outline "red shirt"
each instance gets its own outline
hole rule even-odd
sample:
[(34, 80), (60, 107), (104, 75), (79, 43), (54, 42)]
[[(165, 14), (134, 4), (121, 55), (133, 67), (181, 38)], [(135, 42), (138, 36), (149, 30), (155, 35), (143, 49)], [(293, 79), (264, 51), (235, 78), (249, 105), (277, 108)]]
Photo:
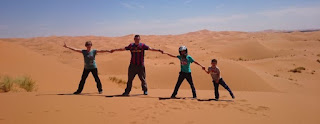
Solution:
[(134, 43), (129, 44), (127, 47), (125, 47), (126, 50), (130, 50), (131, 52), (131, 59), (130, 64), (139, 65), (144, 65), (144, 50), (148, 50), (149, 48), (150, 47), (142, 43), (140, 43), (137, 45)]

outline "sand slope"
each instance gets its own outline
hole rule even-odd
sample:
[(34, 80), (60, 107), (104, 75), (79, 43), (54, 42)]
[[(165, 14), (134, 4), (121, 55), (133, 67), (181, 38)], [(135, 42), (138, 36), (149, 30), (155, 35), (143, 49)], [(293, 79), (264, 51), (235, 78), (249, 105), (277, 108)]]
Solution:
[[(76, 53), (62, 47), (63, 43), (82, 49), (86, 40), (91, 40), (95, 49), (105, 49), (122, 48), (132, 42), (133, 34), (121, 37), (105, 37), (89, 36), (71, 37), (67, 36), (59, 37), (55, 36), (24, 39), (0, 39), (0, 54), (2, 58), (0, 62), (0, 74), (14, 76), (29, 75), (37, 82), (38, 91), (31, 93), (22, 92), (18, 93), (13, 92), (0, 94), (1, 103), (0, 110), (0, 123), (133, 123), (202, 123), (277, 123), (320, 123), (320, 119), (316, 117), (320, 109), (319, 105), (320, 101), (319, 97), (320, 65), (318, 61), (320, 57), (320, 32), (313, 32), (303, 33), (299, 32), (287, 33), (259, 32), (255, 33), (237, 32), (216, 32), (205, 30), (178, 35), (142, 35), (142, 42), (154, 48), (159, 48), (174, 54), (178, 54), (177, 48), (181, 45), (186, 45), (189, 50), (189, 54), (198, 62), (208, 67), (212, 58), (217, 58), (224, 79), (235, 93), (236, 99), (232, 100), (226, 91), (221, 87), (221, 101), (208, 100), (214, 97), (213, 86), (210, 77), (195, 64), (191, 65), (193, 77), (200, 101), (188, 99), (164, 100), (159, 100), (159, 97), (169, 97), (175, 85), (180, 70), (179, 60), (156, 52), (147, 51), (145, 60), (150, 96), (141, 96), (140, 82), (136, 76), (131, 97), (110, 97), (110, 95), (120, 95), (123, 91), (126, 85), (113, 82), (108, 78), (113, 77), (126, 81), (130, 55), (129, 51), (99, 54), (96, 58), (100, 76), (105, 93), (98, 96), (94, 80), (90, 74), (83, 95), (76, 96), (70, 95), (77, 87), (83, 68), (83, 59), (81, 53)], [(185, 80), (178, 95), (180, 97), (191, 97), (191, 92), (188, 84)], [(297, 67), (306, 67), (301, 73), (293, 73), (288, 71)]]

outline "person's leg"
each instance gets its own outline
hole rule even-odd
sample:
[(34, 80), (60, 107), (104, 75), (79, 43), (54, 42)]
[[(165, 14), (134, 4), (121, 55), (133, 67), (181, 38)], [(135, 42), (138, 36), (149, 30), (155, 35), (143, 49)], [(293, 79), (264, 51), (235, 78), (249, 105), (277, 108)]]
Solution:
[(216, 83), (213, 81), (215, 93), (215, 99), (218, 100), (219, 98), (219, 90), (218, 92), (219, 87), (219, 83)]
[(130, 65), (128, 69), (128, 77), (127, 86), (124, 93), (122, 94), (125, 95), (129, 95), (130, 92), (132, 87), (132, 82), (134, 78), (137, 73), (137, 70), (135, 65)]
[(147, 89), (148, 91), (147, 87), (147, 83), (145, 77), (146, 79), (145, 66), (141, 66), (143, 67), (139, 67), (138, 74), (140, 81), (141, 79), (141, 84), (142, 90), (143, 90), (145, 95), (147, 95)]
[(196, 98), (197, 97), (195, 88), (193, 82), (192, 78), (191, 73), (187, 73), (186, 76), (186, 78), (188, 82), (189, 83), (192, 90), (193, 96), (193, 98)]
[(82, 92), (84, 85), (89, 73), (90, 73), (90, 71), (86, 69), (84, 69), (83, 72), (80, 83), (79, 84), (78, 88), (76, 92), (73, 94), (78, 94)]
[(98, 75), (98, 71), (96, 67), (95, 69), (91, 69), (92, 74), (94, 77), (95, 81), (97, 85), (97, 88), (99, 93), (103, 91), (102, 89), (102, 85)]
[(182, 72), (180, 72), (179, 75), (178, 80), (175, 87), (174, 91), (171, 96), (172, 97), (176, 97), (178, 91), (180, 86), (181, 86), (182, 83), (185, 78), (185, 74)]
[(227, 90), (228, 90), (232, 98), (234, 98), (234, 96), (231, 90), (222, 78), (219, 80), (219, 84), (220, 84)]

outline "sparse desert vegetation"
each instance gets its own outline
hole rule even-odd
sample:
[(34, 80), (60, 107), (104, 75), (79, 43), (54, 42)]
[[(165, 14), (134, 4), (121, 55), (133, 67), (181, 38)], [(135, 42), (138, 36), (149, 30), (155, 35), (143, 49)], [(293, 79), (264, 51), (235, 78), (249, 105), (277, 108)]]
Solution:
[(32, 80), (30, 76), (26, 76), (16, 77), (15, 78), (8, 76), (0, 76), (0, 92), (8, 92), (13, 90), (16, 91), (21, 91), (18, 89), (22, 89), (28, 92), (31, 92), (36, 90), (36, 82), (33, 80)]
[(111, 81), (120, 85), (125, 85), (127, 82), (124, 80), (120, 79), (116, 77), (109, 77), (109, 81), (110, 79)]
[(13, 82), (11, 81), (12, 79), (8, 76), (1, 76), (0, 79), (0, 91), (3, 92), (7, 92), (11, 91), (13, 86)]
[[(109, 81), (110, 80), (115, 83), (119, 85), (120, 86), (125, 86), (127, 83), (128, 82), (124, 80), (114, 76), (113, 77), (109, 77)], [(135, 89), (139, 88), (136, 86), (135, 86), (131, 86)]]
[(288, 71), (290, 72), (297, 73), (301, 73), (303, 69), (304, 70), (307, 70), (303, 67), (298, 67), (296, 68)]
[(234, 60), (238, 61), (247, 61), (247, 60), (241, 57), (240, 57)]

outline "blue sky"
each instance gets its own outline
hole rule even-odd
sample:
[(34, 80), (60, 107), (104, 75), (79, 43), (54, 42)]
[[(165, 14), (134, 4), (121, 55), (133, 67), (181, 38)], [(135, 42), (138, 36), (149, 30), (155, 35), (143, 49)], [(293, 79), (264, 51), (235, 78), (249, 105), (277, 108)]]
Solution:
[(85, 35), (108, 36), (121, 36), (129, 34), (154, 34), (158, 35), (169, 34), (178, 34), (205, 29), (216, 31), (259, 31), (268, 29), (289, 30), (301, 29), (320, 28), (320, 0), (0, 0), (0, 38), (15, 37), (27, 37), (50, 36), (54, 35), (59, 36), (81, 36)]

